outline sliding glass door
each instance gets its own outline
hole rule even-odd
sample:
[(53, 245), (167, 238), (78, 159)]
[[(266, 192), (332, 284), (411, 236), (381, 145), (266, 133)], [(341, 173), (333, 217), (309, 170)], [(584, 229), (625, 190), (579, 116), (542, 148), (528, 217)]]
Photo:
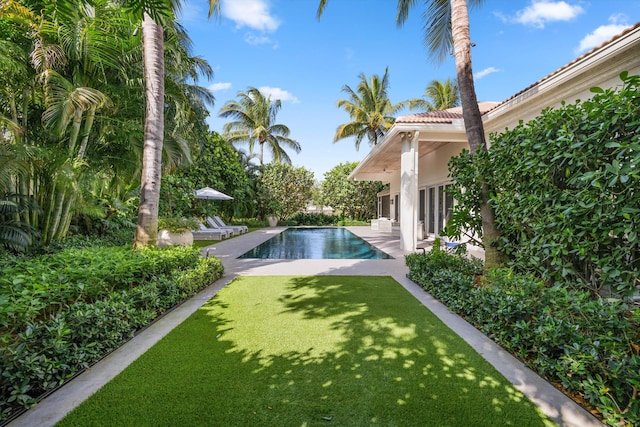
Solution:
[(454, 201), (452, 196), (444, 191), (449, 185), (444, 184), (428, 187), (420, 191), (420, 210), (426, 212), (425, 227), (427, 234), (438, 237), (441, 234), (450, 216)]

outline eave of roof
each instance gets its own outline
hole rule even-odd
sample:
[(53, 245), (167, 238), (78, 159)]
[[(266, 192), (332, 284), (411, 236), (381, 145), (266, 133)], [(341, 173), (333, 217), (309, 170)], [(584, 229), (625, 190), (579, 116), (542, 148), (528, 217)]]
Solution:
[[(433, 123), (450, 124), (457, 120), (463, 120), (462, 107), (458, 106), (444, 110), (425, 112), (401, 116), (396, 119), (395, 123)], [(479, 102), (478, 104), (481, 114), (485, 114), (501, 103), (495, 102)]]
[(582, 61), (588, 57), (603, 49), (612, 43), (624, 37), (628, 34), (639, 28), (640, 28), (640, 21), (634, 25), (627, 28), (617, 35), (595, 47), (544, 77), (513, 95), (499, 104), (504, 104), (535, 87), (559, 74), (565, 70)]
[[(462, 112), (462, 107), (456, 107), (451, 109), (413, 114), (398, 117), (392, 127), (382, 140), (371, 151), (349, 175), (349, 179), (355, 179), (360, 172), (379, 155), (385, 155), (398, 150), (390, 147), (394, 142), (398, 144), (400, 139), (399, 133), (415, 131), (429, 133), (437, 127), (442, 134), (447, 125), (454, 125), (450, 128), (452, 133), (456, 132), (464, 123)], [(640, 28), (639, 22), (573, 60), (529, 86), (501, 102), (482, 102), (478, 104), (482, 115), (486, 117), (486, 113), (503, 108), (508, 108), (508, 104), (513, 100), (533, 89), (550, 81), (561, 74), (604, 49), (609, 45), (635, 31)]]

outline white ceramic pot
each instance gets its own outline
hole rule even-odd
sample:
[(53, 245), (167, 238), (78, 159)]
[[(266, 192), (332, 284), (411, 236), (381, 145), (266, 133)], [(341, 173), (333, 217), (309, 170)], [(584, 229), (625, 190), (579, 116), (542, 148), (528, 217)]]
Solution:
[(163, 247), (175, 245), (187, 246), (191, 246), (193, 243), (193, 236), (192, 231), (188, 230), (180, 232), (170, 232), (167, 230), (160, 230), (158, 234), (157, 243), (157, 247)]
[(269, 216), (268, 219), (269, 227), (276, 227), (278, 222), (278, 217), (273, 216)]

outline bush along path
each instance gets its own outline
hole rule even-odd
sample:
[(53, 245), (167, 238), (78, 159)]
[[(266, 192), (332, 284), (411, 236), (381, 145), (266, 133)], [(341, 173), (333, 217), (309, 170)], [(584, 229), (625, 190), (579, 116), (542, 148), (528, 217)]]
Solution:
[(2, 381), (0, 387), (0, 425), (7, 422), (21, 412), (37, 403), (40, 398), (123, 344), (160, 315), (214, 282), (223, 275), (223, 266), (217, 258), (202, 258), (198, 249), (178, 247), (133, 251), (128, 247), (107, 247), (103, 248), (70, 249), (51, 255), (45, 255), (4, 267), (0, 275), (0, 362)]
[(493, 270), (479, 280), (482, 273), (482, 263), (437, 249), (425, 254), (412, 254), (406, 257), (410, 278), (453, 311), (465, 319), (528, 366), (601, 419), (604, 423), (614, 426), (640, 426), (640, 402), (637, 395), (640, 382), (640, 308), (619, 299), (607, 299), (595, 298), (586, 291), (571, 290), (564, 286), (549, 286), (531, 275), (518, 274), (507, 268)]

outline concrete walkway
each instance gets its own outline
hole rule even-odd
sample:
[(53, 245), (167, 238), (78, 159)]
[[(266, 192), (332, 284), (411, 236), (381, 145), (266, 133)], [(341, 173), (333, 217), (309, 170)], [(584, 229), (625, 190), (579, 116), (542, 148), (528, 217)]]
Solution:
[(237, 259), (240, 255), (281, 232), (283, 227), (263, 229), (213, 244), (203, 250), (203, 255), (218, 256), (225, 268), (225, 274), (221, 279), (157, 321), (119, 349), (68, 383), (11, 423), (11, 427), (53, 426), (71, 410), (109, 381), (195, 311), (238, 275), (352, 275), (391, 276), (468, 343), (549, 417), (562, 426), (580, 427), (603, 426), (597, 419), (498, 346), (461, 318), (454, 314), (406, 277), (408, 271), (404, 262), (404, 254), (399, 248), (399, 237), (382, 232), (373, 231), (368, 227), (349, 227), (350, 230), (393, 257), (387, 260), (283, 260)]

